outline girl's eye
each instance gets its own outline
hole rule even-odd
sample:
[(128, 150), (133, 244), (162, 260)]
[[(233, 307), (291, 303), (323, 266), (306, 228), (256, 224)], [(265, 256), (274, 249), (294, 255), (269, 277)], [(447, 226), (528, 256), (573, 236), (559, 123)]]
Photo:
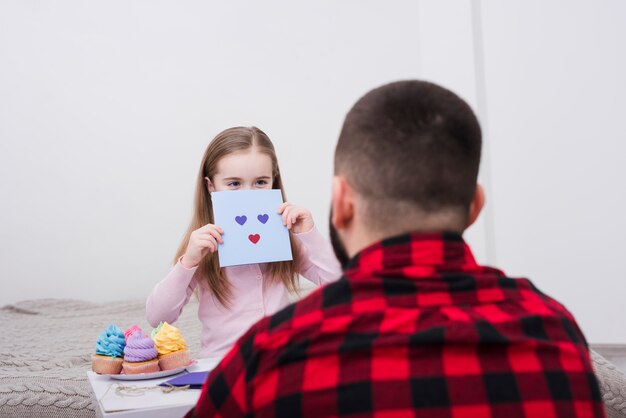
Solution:
[(257, 183), (259, 185), (265, 185), (269, 183), (265, 180), (258, 180)]
[(233, 181), (226, 184), (230, 187), (238, 187), (240, 186), (240, 182), (236, 181)]

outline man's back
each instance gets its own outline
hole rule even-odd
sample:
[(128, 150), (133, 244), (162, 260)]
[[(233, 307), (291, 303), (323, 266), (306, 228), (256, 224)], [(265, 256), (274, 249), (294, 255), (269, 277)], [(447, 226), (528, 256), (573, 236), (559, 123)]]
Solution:
[(459, 234), (410, 234), (385, 240), (367, 248), (347, 267), (344, 278), (317, 291), (308, 297), (259, 323), (248, 332), (212, 374), (195, 412), (197, 416), (240, 416), (329, 417), (333, 416), (378, 417), (427, 416), (437, 417), (604, 417), (603, 407), (584, 338), (571, 315), (561, 305), (537, 291), (528, 280), (507, 278), (498, 270), (477, 265)]

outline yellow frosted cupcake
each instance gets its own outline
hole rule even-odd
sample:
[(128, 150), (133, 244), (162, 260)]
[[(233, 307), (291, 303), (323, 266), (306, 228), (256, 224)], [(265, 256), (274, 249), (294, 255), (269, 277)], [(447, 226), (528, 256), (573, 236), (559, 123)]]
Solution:
[(177, 328), (165, 322), (160, 324), (153, 336), (154, 344), (158, 353), (159, 365), (162, 370), (170, 370), (187, 366), (190, 362), (186, 343)]

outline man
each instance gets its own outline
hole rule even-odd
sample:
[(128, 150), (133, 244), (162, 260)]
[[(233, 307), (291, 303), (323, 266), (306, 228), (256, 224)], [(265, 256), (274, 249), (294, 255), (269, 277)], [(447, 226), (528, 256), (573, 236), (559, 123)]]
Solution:
[(508, 278), (501, 270), (478, 265), (460, 234), (475, 221), (484, 203), (483, 189), (476, 184), (481, 150), (481, 131), (474, 113), (462, 99), (442, 87), (419, 80), (387, 84), (364, 95), (348, 113), (336, 148), (332, 198), (331, 235), (337, 256), (344, 265), (344, 277), (253, 326), (210, 375), (196, 408), (187, 416), (340, 417), (604, 417), (604, 410), (584, 337), (571, 314), (559, 303), (538, 291), (529, 280)]

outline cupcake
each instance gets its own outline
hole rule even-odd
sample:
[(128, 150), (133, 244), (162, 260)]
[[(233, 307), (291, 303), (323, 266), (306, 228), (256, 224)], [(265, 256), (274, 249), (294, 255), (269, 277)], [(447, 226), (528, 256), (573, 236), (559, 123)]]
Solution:
[(120, 328), (113, 324), (109, 324), (105, 331), (100, 334), (96, 342), (96, 354), (92, 356), (92, 370), (97, 373), (102, 374), (119, 374), (122, 368), (123, 356), (123, 352), (125, 345), (125, 338)]
[(190, 360), (188, 355), (187, 344), (180, 334), (179, 330), (166, 322), (159, 324), (158, 330), (153, 338), (156, 349), (158, 353), (159, 365), (162, 370), (169, 370), (184, 367), (190, 364)]
[(157, 356), (158, 354), (153, 341), (139, 329), (130, 334), (128, 338), (127, 343), (124, 349), (124, 360), (122, 364), (122, 369), (124, 374), (134, 374), (158, 372), (160, 370)]
[(152, 340), (154, 340), (156, 336), (156, 335), (160, 330), (162, 327), (164, 323), (165, 322), (160, 322), (157, 327), (153, 329), (150, 336)]
[(124, 330), (124, 334), (126, 341), (127, 343), (129, 339), (129, 338), (134, 332), (142, 330), (136, 325), (134, 325), (125, 331)]

